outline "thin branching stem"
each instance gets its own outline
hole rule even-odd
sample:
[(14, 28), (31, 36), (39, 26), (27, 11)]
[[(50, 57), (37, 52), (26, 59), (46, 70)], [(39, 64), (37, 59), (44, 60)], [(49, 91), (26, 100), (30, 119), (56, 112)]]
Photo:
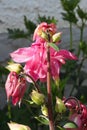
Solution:
[(21, 73), (21, 75), (25, 77), (26, 79), (26, 77), (30, 79), (34, 85), (35, 87), (38, 91), (39, 92), (41, 92), (38, 85), (31, 76), (25, 73)]

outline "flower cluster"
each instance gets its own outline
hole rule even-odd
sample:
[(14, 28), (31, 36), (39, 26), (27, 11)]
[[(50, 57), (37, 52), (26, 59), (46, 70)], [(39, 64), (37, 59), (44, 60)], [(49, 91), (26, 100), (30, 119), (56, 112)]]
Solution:
[[(34, 42), (30, 47), (20, 48), (17, 50), (9, 54), (14, 62), (16, 62), (15, 65), (16, 66), (17, 66), (17, 62), (19, 67), (19, 63), (25, 63), (24, 67), (23, 67), (22, 71), (31, 77), (35, 82), (38, 80), (43, 81), (41, 82), (46, 82), (47, 76), (47, 54), (46, 49), (48, 41), (49, 42), (53, 42), (53, 44), (57, 44), (60, 42), (61, 32), (57, 33), (56, 34), (57, 29), (55, 25), (56, 24), (48, 24), (44, 22), (39, 25), (38, 26), (35, 31), (34, 34), (33, 38)], [(11, 69), (11, 65), (7, 68), (9, 68), (11, 72), (10, 73), (8, 76), (5, 86), (7, 94), (7, 96), (8, 100), (11, 96), (12, 97), (12, 101), (15, 106), (22, 98), (26, 89), (26, 82), (24, 77), (20, 77), (18, 73), (16, 71), (14, 66), (13, 64)], [(66, 50), (62, 50), (56, 51), (54, 48), (50, 47), (50, 61), (51, 71), (51, 75), (54, 80), (59, 78), (60, 69), (63, 63), (64, 65), (65, 63), (65, 61), (66, 59), (75, 60), (77, 59), (75, 55), (74, 55), (70, 52)], [(28, 78), (28, 81), (31, 82), (32, 82), (31, 79)]]

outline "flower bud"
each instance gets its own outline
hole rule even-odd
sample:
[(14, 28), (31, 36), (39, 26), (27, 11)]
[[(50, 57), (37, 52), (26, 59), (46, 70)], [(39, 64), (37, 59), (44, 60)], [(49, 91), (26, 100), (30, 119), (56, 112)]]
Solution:
[(56, 86), (59, 87), (60, 79), (59, 77), (55, 77), (54, 81)]
[(56, 97), (56, 101), (55, 110), (56, 112), (61, 113), (65, 112), (66, 110), (65, 104), (63, 102), (60, 98)]
[(48, 36), (43, 30), (40, 36), (42, 37), (40, 38), (42, 38), (47, 41), (48, 41)]
[(22, 66), (20, 64), (16, 63), (12, 63), (14, 62), (10, 63), (8, 63), (10, 64), (5, 67), (10, 71), (12, 71), (18, 73), (22, 70)]
[(31, 130), (28, 126), (20, 124), (13, 122), (9, 123), (8, 124), (8, 125), (10, 129), (11, 130)]
[(42, 105), (44, 106), (41, 106), (41, 110), (43, 115), (48, 116), (48, 107), (47, 109), (46, 105)]
[(44, 103), (45, 97), (44, 95), (34, 90), (33, 90), (31, 94), (31, 98), (34, 103), (38, 105), (42, 105)]
[(52, 36), (53, 43), (54, 42), (55, 43), (60, 41), (61, 39), (61, 34), (63, 33), (60, 32), (55, 34)]

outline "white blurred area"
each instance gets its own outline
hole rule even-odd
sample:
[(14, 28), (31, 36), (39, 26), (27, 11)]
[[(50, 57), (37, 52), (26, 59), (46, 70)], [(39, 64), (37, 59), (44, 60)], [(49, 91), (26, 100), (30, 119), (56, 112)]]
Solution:
[[(7, 28), (19, 28), (24, 29), (23, 18), (24, 15), (26, 15), (28, 19), (29, 19), (36, 23), (37, 18), (38, 14), (42, 16), (48, 16), (52, 17), (53, 15), (58, 21), (58, 26), (59, 28), (63, 27), (67, 27), (68, 25), (66, 21), (65, 23), (62, 19), (62, 17), (61, 12), (63, 11), (60, 3), (60, 0), (0, 0), (0, 33), (3, 33), (7, 31)], [(81, 0), (80, 5), (80, 7), (84, 9), (85, 10), (87, 10), (87, 0)]]

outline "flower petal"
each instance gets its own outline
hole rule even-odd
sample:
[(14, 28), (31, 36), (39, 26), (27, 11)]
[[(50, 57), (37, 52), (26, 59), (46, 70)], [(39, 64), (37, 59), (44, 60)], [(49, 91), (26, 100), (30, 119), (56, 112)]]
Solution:
[(10, 54), (11, 57), (14, 61), (19, 63), (26, 62), (31, 58), (32, 58), (33, 49), (29, 47), (25, 47), (27, 48), (21, 48), (11, 53)]

